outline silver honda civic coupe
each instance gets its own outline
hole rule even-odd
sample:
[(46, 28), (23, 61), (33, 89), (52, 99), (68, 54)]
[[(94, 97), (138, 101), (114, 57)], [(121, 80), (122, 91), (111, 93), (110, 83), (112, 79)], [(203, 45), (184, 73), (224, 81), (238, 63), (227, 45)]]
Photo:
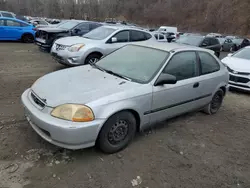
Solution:
[(64, 148), (73, 149), (79, 149), (89, 147), (96, 145), (105, 153), (113, 153), (121, 150), (127, 146), (135, 136), (136, 132), (142, 130), (155, 123), (194, 110), (202, 110), (209, 114), (214, 114), (218, 111), (222, 103), (228, 87), (229, 74), (227, 69), (211, 51), (195, 47), (185, 46), (178, 44), (167, 44), (155, 42), (147, 42), (136, 45), (129, 45), (125, 46), (103, 58), (95, 64), (66, 69), (51, 73), (40, 78), (28, 89), (23, 93), (21, 98), (25, 111), (25, 115), (32, 128), (44, 139), (53, 144)]

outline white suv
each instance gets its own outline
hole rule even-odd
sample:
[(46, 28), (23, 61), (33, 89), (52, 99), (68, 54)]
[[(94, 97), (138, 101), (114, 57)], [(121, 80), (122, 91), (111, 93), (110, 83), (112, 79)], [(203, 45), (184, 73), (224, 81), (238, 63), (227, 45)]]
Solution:
[(140, 42), (141, 41), (147, 41), (151, 40), (156, 41), (155, 37), (150, 33), (146, 31), (134, 27), (122, 26), (102, 26), (88, 33), (83, 36), (67, 37), (56, 40), (53, 46), (52, 45), (51, 53), (55, 60), (60, 63), (65, 65), (72, 66), (95, 63), (103, 56), (108, 54), (122, 47), (127, 44)]

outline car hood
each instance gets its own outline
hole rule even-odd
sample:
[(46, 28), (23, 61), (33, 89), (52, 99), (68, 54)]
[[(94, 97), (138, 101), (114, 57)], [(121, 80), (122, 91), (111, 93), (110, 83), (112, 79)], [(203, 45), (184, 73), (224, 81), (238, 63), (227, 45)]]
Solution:
[(226, 64), (230, 68), (233, 70), (240, 72), (245, 72), (250, 73), (250, 60), (243, 59), (239, 58), (231, 57), (227, 57), (223, 59), (222, 58), (222, 62)]
[(100, 43), (101, 40), (94, 40), (85, 38), (78, 36), (73, 36), (69, 37), (66, 37), (58, 39), (56, 42), (58, 44), (70, 46), (76, 44), (82, 43), (86, 45), (87, 44), (93, 44)]
[(31, 88), (34, 93), (42, 99), (46, 99), (47, 106), (54, 107), (59, 105), (68, 103), (81, 104), (87, 104), (96, 100), (100, 99), (104, 97), (108, 97), (108, 102), (113, 102), (114, 98), (115, 97), (111, 96), (121, 92), (133, 90), (138, 87), (142, 85), (137, 83), (128, 81), (101, 71), (88, 65), (85, 66), (77, 67), (54, 72), (44, 76), (39, 79), (35, 82)]
[(41, 27), (43, 28), (39, 28), (39, 30), (44, 31), (50, 33), (55, 33), (68, 32), (68, 30), (66, 29), (61, 28), (57, 27)]

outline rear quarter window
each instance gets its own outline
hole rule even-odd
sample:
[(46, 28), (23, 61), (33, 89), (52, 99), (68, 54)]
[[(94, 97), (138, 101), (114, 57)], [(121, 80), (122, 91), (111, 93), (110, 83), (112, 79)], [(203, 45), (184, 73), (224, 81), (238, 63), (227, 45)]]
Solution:
[(220, 70), (220, 66), (216, 59), (210, 54), (206, 52), (198, 52), (199, 57), (201, 65), (201, 74), (204, 75), (216, 72)]

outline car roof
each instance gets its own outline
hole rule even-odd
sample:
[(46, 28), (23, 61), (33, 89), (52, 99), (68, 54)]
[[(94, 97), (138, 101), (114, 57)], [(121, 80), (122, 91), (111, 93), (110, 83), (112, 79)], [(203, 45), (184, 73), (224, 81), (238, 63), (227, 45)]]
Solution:
[(9, 20), (17, 21), (20, 22), (30, 25), (30, 24), (26, 22), (19, 19), (7, 17), (0, 17), (0, 19)]
[(109, 28), (113, 29), (118, 30), (130, 29), (135, 30), (147, 32), (146, 30), (143, 30), (143, 28), (139, 28), (134, 26), (130, 26), (119, 24), (104, 24), (103, 27)]
[(210, 53), (213, 51), (202, 48), (194, 46), (181, 44), (175, 43), (165, 43), (154, 41), (148, 41), (144, 42), (138, 43), (139, 46), (153, 48), (158, 49), (160, 50), (169, 52), (174, 51), (190, 50), (194, 50), (205, 51)]

